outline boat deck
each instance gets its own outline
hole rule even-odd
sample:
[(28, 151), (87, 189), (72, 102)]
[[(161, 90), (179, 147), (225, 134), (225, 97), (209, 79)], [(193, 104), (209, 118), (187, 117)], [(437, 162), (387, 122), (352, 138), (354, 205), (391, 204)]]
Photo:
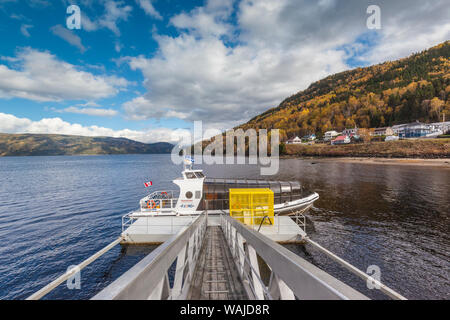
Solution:
[[(160, 244), (167, 240), (172, 236), (180, 232), (189, 226), (198, 216), (150, 216), (148, 217), (138, 217), (122, 234), (123, 237), (122, 244)], [(274, 225), (269, 225), (265, 224), (261, 226), (251, 226), (255, 231), (259, 231), (272, 240), (281, 243), (297, 243), (302, 242), (306, 234), (292, 218), (288, 216), (277, 216), (274, 220)], [(209, 226), (220, 226), (220, 217), (217, 215), (208, 215)]]
[(188, 296), (188, 300), (242, 300), (249, 299), (242, 282), (221, 228), (218, 226), (208, 226), (206, 233), (206, 238), (201, 249), (199, 259), (193, 275), (193, 281)]

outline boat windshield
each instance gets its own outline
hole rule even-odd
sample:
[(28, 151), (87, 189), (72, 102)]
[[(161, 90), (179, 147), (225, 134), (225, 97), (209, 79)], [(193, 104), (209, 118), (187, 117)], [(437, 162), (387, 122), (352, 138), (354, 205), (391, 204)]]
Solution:
[(186, 172), (185, 174), (187, 179), (195, 179), (197, 178), (194, 172)]

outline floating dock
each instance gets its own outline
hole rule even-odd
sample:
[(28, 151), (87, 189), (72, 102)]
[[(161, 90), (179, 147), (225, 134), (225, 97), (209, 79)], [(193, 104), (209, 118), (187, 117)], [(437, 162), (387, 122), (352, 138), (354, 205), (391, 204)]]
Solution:
[[(293, 241), (292, 236), (299, 237), (365, 281), (370, 281), (392, 299), (405, 299), (403, 296), (356, 268), (319, 245), (300, 232), (289, 223), (284, 224), (282, 219), (270, 226), (248, 226), (225, 214), (209, 217), (206, 211), (202, 215), (175, 220), (179, 222), (159, 226), (158, 237), (149, 238), (150, 233), (141, 231), (147, 228), (147, 223), (142, 222), (132, 229), (128, 226), (121, 237), (28, 298), (34, 300), (41, 298), (119, 243), (146, 243), (149, 239), (153, 242), (166, 240), (154, 250), (121, 276), (91, 299), (95, 300), (189, 300), (193, 299), (250, 300), (368, 300), (366, 296), (277, 243), (277, 239)], [(290, 219), (295, 223), (290, 217), (279, 217)]]
[[(143, 244), (160, 244), (166, 241), (174, 235), (187, 228), (198, 216), (180, 215), (182, 216), (157, 216), (141, 215), (132, 213), (124, 217), (122, 237), (122, 244), (132, 244), (136, 245)], [(273, 241), (281, 243), (301, 243), (306, 236), (304, 229), (289, 216), (275, 216), (273, 225), (269, 224), (256, 225), (251, 226), (254, 230), (258, 231)], [(208, 215), (209, 226), (220, 226), (220, 215)]]

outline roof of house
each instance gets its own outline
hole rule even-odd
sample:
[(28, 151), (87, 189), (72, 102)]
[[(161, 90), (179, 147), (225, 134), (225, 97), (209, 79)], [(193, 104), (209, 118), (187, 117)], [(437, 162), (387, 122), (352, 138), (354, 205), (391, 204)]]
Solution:
[(384, 131), (388, 129), (389, 128), (391, 127), (382, 127), (380, 128), (375, 128), (375, 131)]
[(335, 137), (337, 138), (332, 141), (343, 141), (348, 137), (346, 135), (342, 135), (337, 137)]

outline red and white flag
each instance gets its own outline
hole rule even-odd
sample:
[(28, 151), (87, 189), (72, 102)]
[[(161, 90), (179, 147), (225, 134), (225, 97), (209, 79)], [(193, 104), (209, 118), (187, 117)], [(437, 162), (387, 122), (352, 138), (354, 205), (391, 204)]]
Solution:
[(151, 181), (149, 182), (145, 182), (144, 184), (146, 188), (152, 186), (152, 182)]

